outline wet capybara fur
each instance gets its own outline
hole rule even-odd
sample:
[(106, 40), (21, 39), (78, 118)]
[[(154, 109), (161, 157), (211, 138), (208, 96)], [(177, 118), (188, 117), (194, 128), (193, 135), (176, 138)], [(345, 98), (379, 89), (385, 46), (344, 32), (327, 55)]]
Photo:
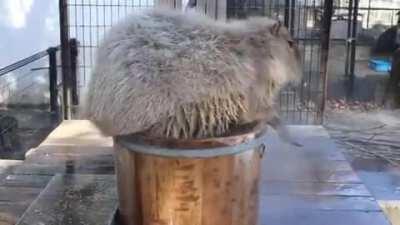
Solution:
[(185, 139), (217, 137), (228, 135), (233, 128), (256, 121), (267, 121), (275, 115), (274, 97), (287, 82), (299, 80), (301, 69), (298, 51), (287, 30), (280, 23), (267, 18), (251, 18), (246, 20), (225, 22), (212, 20), (198, 14), (161, 10), (149, 10), (136, 13), (110, 30), (98, 49), (96, 65), (90, 81), (86, 105), (86, 116), (91, 120), (107, 135), (112, 136), (137, 133), (145, 133), (150, 136), (165, 138), (181, 138)]

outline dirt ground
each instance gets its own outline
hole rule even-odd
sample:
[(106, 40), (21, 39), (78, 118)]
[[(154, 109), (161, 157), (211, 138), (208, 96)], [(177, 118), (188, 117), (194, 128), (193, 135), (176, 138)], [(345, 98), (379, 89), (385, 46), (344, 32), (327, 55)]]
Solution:
[(325, 126), (331, 135), (339, 144), (343, 146), (346, 154), (353, 158), (377, 158), (386, 161), (391, 164), (396, 166), (400, 166), (400, 110), (362, 110), (345, 108), (340, 110), (329, 110), (326, 114)]

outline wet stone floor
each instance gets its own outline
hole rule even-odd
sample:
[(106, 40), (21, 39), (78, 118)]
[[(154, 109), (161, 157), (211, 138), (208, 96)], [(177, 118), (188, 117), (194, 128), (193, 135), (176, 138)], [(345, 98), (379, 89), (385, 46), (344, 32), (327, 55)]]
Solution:
[[(83, 221), (87, 225), (102, 225), (109, 221), (115, 210), (116, 197), (115, 182), (113, 178), (112, 139), (102, 137), (88, 121), (64, 121), (36, 150), (28, 153), (27, 158), (22, 165), (15, 166), (9, 173), (3, 187), (6, 194), (14, 190), (14, 194), (3, 195), (0, 182), (0, 212), (3, 204), (16, 202), (19, 204), (12, 205), (16, 210), (4, 206), (9, 212), (3, 215), (6, 225), (12, 225), (16, 223), (37, 225), (68, 224), (79, 224)], [(353, 169), (347, 158), (330, 137), (322, 126), (290, 126), (289, 130), (302, 147), (291, 146), (281, 142), (273, 132), (266, 140), (267, 150), (263, 158), (262, 175), (260, 193), (260, 225), (386, 225), (390, 224), (376, 201), (373, 193)], [(24, 182), (19, 191), (15, 187), (15, 183)], [(82, 209), (82, 212), (97, 211), (92, 213), (77, 213), (75, 209)], [(41, 177), (44, 181), (37, 183), (38, 179), (31, 177)], [(0, 213), (0, 224), (2, 224), (2, 214)], [(94, 221), (94, 217), (102, 219)], [(59, 175), (57, 174), (70, 174), (74, 175)], [(25, 208), (18, 206), (24, 204)]]
[(378, 200), (400, 200), (400, 111), (380, 111), (365, 113), (350, 111), (345, 111), (341, 112), (333, 112), (328, 115), (326, 128), (335, 142), (340, 146), (349, 162), (365, 184)]
[(118, 202), (116, 194), (115, 177), (112, 175), (87, 175), (59, 174), (54, 176), (42, 193), (31, 206), (23, 216), (17, 225), (51, 225), (55, 224), (70, 225), (108, 225), (112, 223), (114, 218), (114, 214), (117, 209)]

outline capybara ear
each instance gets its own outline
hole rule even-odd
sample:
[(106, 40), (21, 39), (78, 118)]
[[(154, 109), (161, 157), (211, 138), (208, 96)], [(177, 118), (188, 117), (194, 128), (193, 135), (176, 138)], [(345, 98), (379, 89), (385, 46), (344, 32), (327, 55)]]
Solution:
[(281, 22), (282, 21), (277, 21), (271, 26), (269, 31), (271, 35), (277, 38), (280, 38), (287, 41), (293, 42), (293, 40), (288, 30)]
[(276, 22), (276, 23), (272, 25), (270, 29), (270, 33), (275, 36), (279, 36), (282, 26), (281, 22), (279, 21)]

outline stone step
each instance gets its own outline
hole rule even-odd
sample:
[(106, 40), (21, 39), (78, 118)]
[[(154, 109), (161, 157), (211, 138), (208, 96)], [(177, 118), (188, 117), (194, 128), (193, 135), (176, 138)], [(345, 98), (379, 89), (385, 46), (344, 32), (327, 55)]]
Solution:
[(80, 147), (66, 146), (42, 146), (31, 150), (26, 155), (26, 159), (23, 164), (13, 169), (11, 174), (19, 174), (28, 175), (32, 174), (41, 175), (53, 175), (57, 173), (64, 173), (95, 174), (114, 174), (114, 159), (112, 147), (84, 146)]
[(17, 167), (12, 170), (12, 174), (19, 175), (53, 175), (59, 173), (72, 174), (76, 173), (77, 174), (114, 174), (114, 167), (113, 162), (102, 164), (87, 164), (74, 161), (67, 162), (69, 161), (58, 164), (47, 164), (29, 163), (25, 163)]
[(108, 147), (113, 147), (113, 142), (111, 137), (105, 137), (97, 128), (94, 124), (87, 120), (65, 120), (54, 130), (51, 133), (46, 139), (46, 140), (42, 142), (40, 146), (49, 146), (59, 145), (80, 147), (87, 146), (92, 146), (99, 147), (97, 146)]
[(23, 164), (22, 163), (25, 161), (19, 160), (14, 160), (0, 159), (0, 174), (6, 174), (8, 170), (17, 165)]
[(56, 145), (44, 145), (30, 150), (25, 154), (25, 158), (28, 159), (46, 158), (55, 157), (76, 157), (74, 158), (89, 156), (93, 157), (93, 155), (112, 155), (114, 151), (112, 147), (92, 146), (82, 146), (76, 147), (78, 146)]
[(56, 174), (46, 187), (25, 212), (17, 223), (17, 225), (56, 225), (60, 224), (67, 225), (76, 225), (80, 224), (91, 225), (109, 225), (113, 223), (114, 216), (118, 205), (118, 201), (114, 175), (90, 175)]
[(95, 166), (113, 166), (114, 162), (114, 158), (112, 154), (98, 155), (94, 157), (91, 155), (84, 155), (62, 154), (58, 155), (54, 154), (49, 154), (47, 155), (37, 155), (34, 157), (30, 157), (25, 160), (25, 164), (36, 164), (53, 166), (56, 165), (68, 165), (66, 164), (74, 165), (77, 167), (82, 167), (86, 165)]
[[(7, 176), (14, 167), (22, 164), (24, 162), (21, 160), (6, 160), (0, 159), (0, 182)], [(0, 225), (2, 225), (1, 222)]]
[(45, 188), (48, 183), (51, 179), (53, 175), (16, 175), (10, 174), (5, 176), (3, 180), (0, 181), (0, 187), (15, 187), (20, 188), (24, 187), (37, 188)]

